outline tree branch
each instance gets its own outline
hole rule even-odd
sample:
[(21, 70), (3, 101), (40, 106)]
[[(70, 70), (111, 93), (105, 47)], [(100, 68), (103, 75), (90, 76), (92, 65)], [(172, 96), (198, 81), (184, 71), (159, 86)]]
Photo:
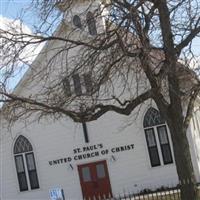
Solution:
[[(39, 110), (43, 112), (48, 112), (49, 114), (51, 110), (54, 113), (58, 112), (64, 114), (64, 115), (69, 117), (76, 122), (91, 121), (97, 120), (100, 117), (104, 114), (110, 111), (111, 111), (115, 112), (119, 114), (128, 115), (139, 105), (148, 99), (153, 97), (154, 93), (154, 90), (152, 89), (140, 95), (133, 99), (124, 107), (120, 107), (113, 105), (108, 105), (98, 104), (93, 107), (89, 108), (87, 108), (87, 111), (81, 112), (76, 112), (71, 110), (67, 110), (63, 108), (55, 106), (52, 106), (45, 103), (34, 100), (30, 98), (20, 97), (12, 94), (2, 93), (3, 92), (0, 93), (10, 99), (6, 101), (8, 102), (8, 104), (13, 102), (17, 102), (19, 106), (21, 103), (21, 107), (23, 106), (22, 104), (30, 105), (34, 107), (35, 105), (35, 110)], [(7, 104), (6, 107), (8, 106)]]
[(96, 105), (91, 109), (92, 113), (85, 113), (85, 115), (84, 119), (87, 121), (92, 121), (97, 119), (109, 111), (111, 111), (115, 112), (119, 114), (125, 115), (129, 115), (136, 107), (145, 101), (151, 98), (153, 98), (155, 90), (151, 89), (144, 93), (131, 100), (130, 101), (123, 109), (123, 107), (119, 107), (112, 104), (113, 105), (104, 105), (100, 104)]
[(176, 51), (178, 55), (180, 54), (182, 49), (187, 46), (188, 46), (189, 43), (196, 37), (199, 32), (200, 34), (200, 25), (199, 27), (192, 30), (191, 31), (189, 35), (178, 45), (175, 47)]

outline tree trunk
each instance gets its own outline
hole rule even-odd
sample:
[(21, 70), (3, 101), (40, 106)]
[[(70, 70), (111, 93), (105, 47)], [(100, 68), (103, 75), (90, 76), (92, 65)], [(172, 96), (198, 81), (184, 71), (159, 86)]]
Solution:
[(181, 200), (198, 200), (198, 194), (195, 176), (190, 153), (189, 144), (186, 133), (187, 132), (183, 125), (183, 123), (180, 123), (181, 118), (177, 119), (177, 115), (173, 112), (170, 112), (170, 118), (168, 121), (168, 123), (171, 134), (173, 144), (176, 167), (179, 179), (180, 186), (181, 192)]

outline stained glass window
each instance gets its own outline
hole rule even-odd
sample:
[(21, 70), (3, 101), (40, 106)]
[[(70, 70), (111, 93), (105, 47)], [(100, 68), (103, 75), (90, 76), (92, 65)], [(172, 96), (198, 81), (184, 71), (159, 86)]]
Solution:
[(145, 115), (143, 124), (144, 128), (149, 127), (155, 126), (157, 125), (164, 124), (165, 122), (165, 121), (160, 114), (160, 112), (154, 108), (150, 107), (152, 108), (149, 108)]
[(21, 135), (21, 136), (18, 137), (15, 143), (14, 148), (14, 154), (16, 154), (32, 151), (33, 149), (31, 144), (28, 140), (28, 139)]

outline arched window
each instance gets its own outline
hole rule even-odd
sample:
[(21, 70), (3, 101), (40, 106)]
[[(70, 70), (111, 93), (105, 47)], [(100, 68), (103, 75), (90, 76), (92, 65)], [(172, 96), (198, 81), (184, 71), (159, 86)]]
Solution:
[(152, 108), (149, 108), (145, 115), (143, 124), (144, 126), (144, 128), (153, 126), (161, 124), (164, 124), (165, 122), (165, 121), (161, 116), (159, 112), (159, 111), (154, 108), (150, 107)]
[(88, 27), (88, 30), (91, 35), (96, 35), (97, 33), (96, 23), (93, 13), (89, 11), (87, 14), (86, 19)]
[(38, 179), (35, 162), (33, 150), (31, 143), (29, 142), (27, 138), (21, 135), (17, 138), (17, 139), (14, 145), (14, 149), (13, 151), (15, 160), (15, 164), (17, 173), (18, 180), (20, 191), (25, 191), (30, 189), (32, 189), (30, 190), (39, 188), (39, 184)]
[(73, 24), (77, 27), (81, 29), (82, 27), (81, 20), (79, 16), (77, 15), (76, 14), (73, 18)]
[(172, 155), (169, 140), (167, 129), (167, 127), (165, 121), (160, 114), (160, 112), (154, 108), (150, 107), (152, 108), (149, 108), (144, 117), (143, 125), (144, 127), (147, 145), (148, 147), (149, 155), (152, 168), (153, 167), (158, 166), (162, 164), (168, 164), (173, 163)]

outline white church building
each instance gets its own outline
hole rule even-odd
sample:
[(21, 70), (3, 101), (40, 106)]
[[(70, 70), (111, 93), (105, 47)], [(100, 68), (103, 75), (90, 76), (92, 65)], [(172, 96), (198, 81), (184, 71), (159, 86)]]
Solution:
[[(110, 111), (95, 121), (84, 123), (76, 123), (69, 118), (63, 118), (58, 120), (44, 119), (34, 121), (26, 126), (23, 122), (16, 122), (12, 128), (8, 131), (4, 117), (0, 114), (0, 200), (40, 200), (53, 199), (54, 193), (59, 193), (67, 199), (77, 200), (91, 196), (104, 194), (108, 196), (112, 196), (123, 194), (137, 193), (145, 189), (155, 190), (162, 187), (172, 187), (178, 185), (178, 179), (173, 152), (173, 147), (169, 130), (167, 125), (153, 103), (146, 102), (140, 109), (134, 112), (129, 116), (123, 116)], [(200, 183), (200, 110), (195, 110), (191, 123), (188, 130), (188, 137), (196, 179)], [(80, 11), (87, 7), (88, 1), (77, 1), (77, 3), (68, 14), (65, 22), (69, 30), (75, 27), (80, 27), (83, 34), (95, 35), (99, 30), (89, 27), (81, 27), (81, 18), (85, 19), (87, 14), (91, 16), (98, 3), (96, 3), (87, 11), (86, 15), (80, 15)], [(15, 89), (15, 94), (28, 94), (36, 90), (30, 91), (26, 83), (31, 73), (30, 74), (29, 69)], [(34, 60), (33, 65), (43, 65), (49, 58), (50, 51), (46, 54), (42, 53)], [(60, 41), (49, 41), (41, 51), (58, 46)], [(80, 77), (74, 76), (74, 84)], [(81, 92), (78, 88), (74, 87), (75, 92)], [(61, 30), (57, 30), (56, 34), (60, 34)], [(197, 105), (200, 105), (200, 99), (198, 99)], [(87, 83), (85, 83), (85, 90), (87, 90)], [(62, 25), (58, 28), (62, 29)]]

